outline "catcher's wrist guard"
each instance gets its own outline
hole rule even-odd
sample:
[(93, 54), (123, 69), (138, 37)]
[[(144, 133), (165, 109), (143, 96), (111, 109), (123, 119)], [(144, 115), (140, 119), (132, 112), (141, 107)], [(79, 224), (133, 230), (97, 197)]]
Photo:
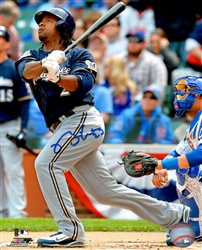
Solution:
[(143, 153), (140, 151), (134, 151), (134, 150), (124, 155), (122, 159), (123, 163), (119, 163), (124, 165), (124, 168), (127, 174), (132, 177), (136, 178), (151, 174), (155, 172), (155, 169), (158, 165), (158, 159), (148, 154), (145, 154), (141, 156), (138, 155), (138, 153)]

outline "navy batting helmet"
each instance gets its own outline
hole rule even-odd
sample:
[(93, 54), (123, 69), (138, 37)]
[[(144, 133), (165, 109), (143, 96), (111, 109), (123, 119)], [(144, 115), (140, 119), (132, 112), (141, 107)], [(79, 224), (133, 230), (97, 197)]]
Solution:
[(51, 8), (46, 11), (41, 11), (35, 14), (35, 21), (36, 21), (38, 25), (46, 14), (51, 14), (59, 18), (59, 19), (56, 24), (56, 28), (62, 37), (67, 37), (71, 39), (74, 33), (75, 29), (75, 23), (73, 18), (70, 14), (70, 13), (63, 9), (58, 7), (54, 7), (56, 8)]
[(0, 37), (4, 37), (6, 40), (7, 41), (11, 40), (10, 39), (9, 33), (8, 32), (4, 26), (0, 26)]

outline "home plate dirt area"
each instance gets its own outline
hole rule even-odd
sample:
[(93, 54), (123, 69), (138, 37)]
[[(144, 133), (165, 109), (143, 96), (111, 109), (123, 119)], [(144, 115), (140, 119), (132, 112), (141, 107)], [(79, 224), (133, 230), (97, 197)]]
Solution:
[[(135, 232), (86, 232), (86, 237), (87, 241), (85, 246), (81, 248), (71, 248), (73, 249), (82, 250), (80, 249), (89, 250), (108, 250), (112, 249), (116, 250), (125, 249), (151, 250), (177, 250), (183, 248), (174, 247), (170, 247), (165, 244), (165, 233)], [(12, 232), (0, 232), (0, 250), (12, 250), (16, 249), (29, 250), (34, 248), (43, 249), (68, 249), (64, 247), (53, 247), (55, 248), (44, 247), (42, 248), (37, 246), (36, 242), (38, 238), (43, 237), (50, 236), (54, 232), (30, 232), (28, 236), (32, 238), (33, 242), (27, 246), (22, 247), (9, 246), (9, 244), (12, 240), (14, 236)], [(195, 242), (186, 249), (202, 249), (202, 242)]]

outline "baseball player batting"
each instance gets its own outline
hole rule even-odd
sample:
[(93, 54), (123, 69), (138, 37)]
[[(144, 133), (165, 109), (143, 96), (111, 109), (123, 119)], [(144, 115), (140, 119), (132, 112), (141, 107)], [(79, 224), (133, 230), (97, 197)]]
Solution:
[[(54, 133), (35, 161), (35, 167), (39, 183), (47, 204), (58, 227), (58, 231), (54, 234), (47, 237), (39, 238), (37, 242), (38, 246), (60, 246), (73, 247), (84, 246), (86, 241), (84, 228), (81, 221), (76, 215), (75, 210), (65, 177), (64, 172), (70, 171), (82, 187), (87, 192), (101, 203), (130, 210), (145, 220), (158, 224), (167, 229), (181, 221), (188, 222), (190, 210), (188, 206), (160, 201), (149, 196), (142, 194), (117, 183), (110, 173), (107, 167), (102, 154), (98, 149), (104, 138), (105, 129), (103, 120), (101, 114), (94, 108), (94, 98), (91, 90), (94, 84), (97, 71), (96, 63), (89, 50), (75, 47), (65, 56), (64, 49), (72, 43), (72, 37), (75, 30), (75, 25), (74, 20), (68, 12), (60, 8), (52, 8), (48, 10), (36, 13), (35, 19), (39, 26), (38, 33), (42, 46), (38, 51), (34, 50), (26, 51), (16, 63), (16, 67), (19, 73), (26, 82), (29, 83), (33, 94), (45, 119), (48, 128)], [(63, 89), (69, 91), (70, 95), (60, 96)], [(47, 68), (47, 73), (42, 72), (42, 68)]]

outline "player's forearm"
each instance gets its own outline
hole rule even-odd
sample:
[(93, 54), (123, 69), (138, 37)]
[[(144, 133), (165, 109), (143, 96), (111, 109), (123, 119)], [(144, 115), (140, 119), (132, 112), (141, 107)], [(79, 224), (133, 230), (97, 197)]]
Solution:
[(161, 169), (163, 168), (168, 170), (181, 168), (179, 169), (188, 168), (189, 168), (197, 166), (201, 164), (202, 164), (202, 147), (201, 147), (184, 155), (182, 155), (178, 157), (170, 158), (166, 158), (161, 161), (158, 161), (158, 165), (156, 169)]
[(34, 61), (26, 63), (23, 71), (23, 77), (26, 79), (31, 80), (29, 79), (34, 79), (38, 77), (42, 74), (42, 66), (40, 61)]
[(79, 85), (78, 80), (78, 78), (76, 76), (72, 75), (62, 75), (61, 73), (60, 78), (61, 78), (59, 82), (58, 81), (58, 85), (66, 90), (70, 91), (68, 92), (73, 92), (77, 90)]

